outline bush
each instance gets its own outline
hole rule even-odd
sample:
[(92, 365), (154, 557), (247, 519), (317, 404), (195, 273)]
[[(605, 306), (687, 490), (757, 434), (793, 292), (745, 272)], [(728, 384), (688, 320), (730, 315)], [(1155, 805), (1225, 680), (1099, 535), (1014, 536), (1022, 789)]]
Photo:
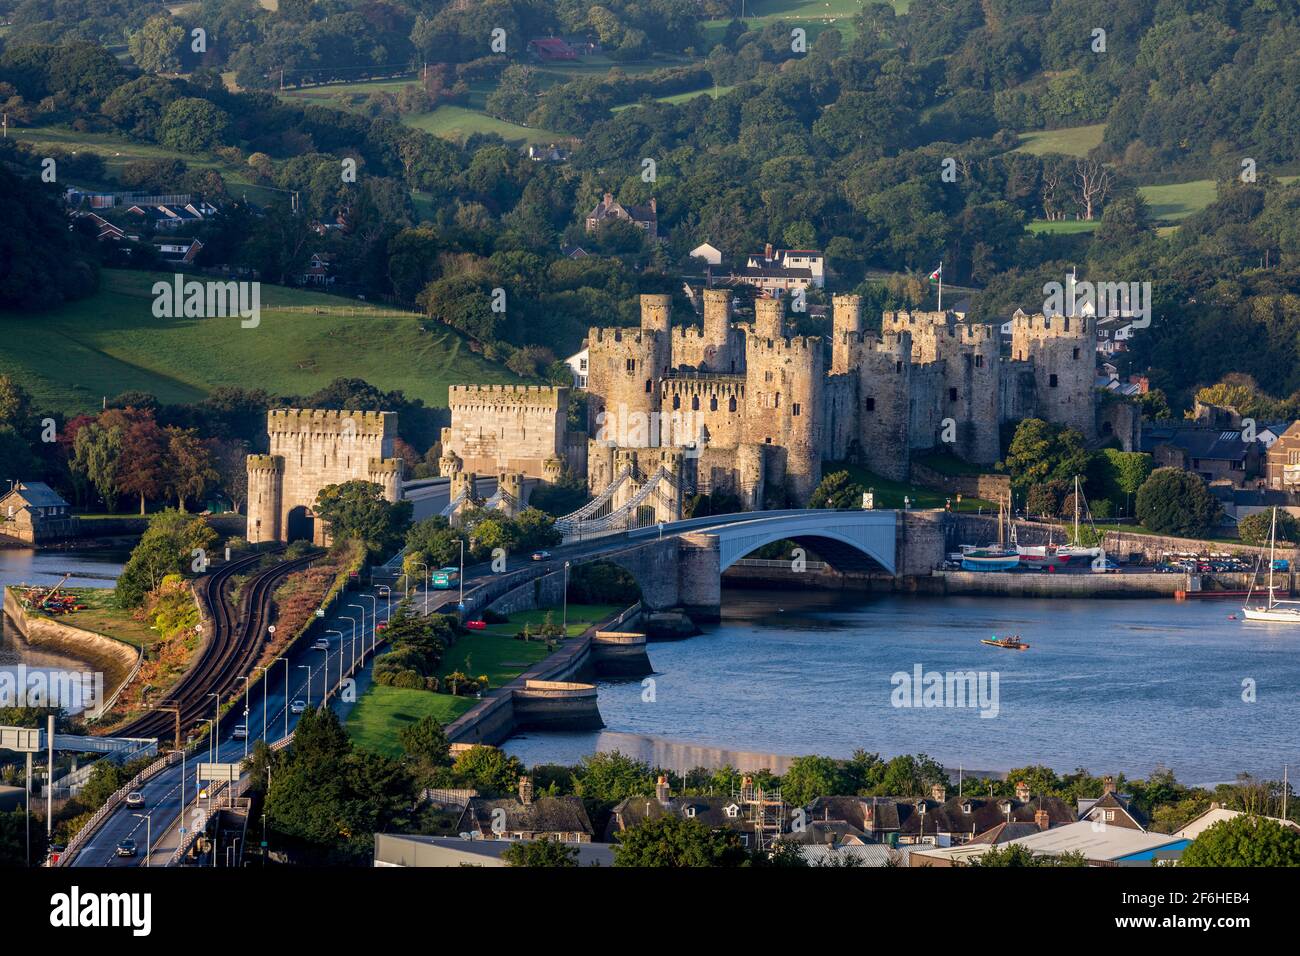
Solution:
[(1199, 476), (1176, 468), (1164, 467), (1155, 470), (1138, 490), (1136, 501), (1136, 516), (1144, 527), (1155, 533), (1189, 537), (1199, 537), (1208, 534), (1221, 520), (1223, 512), (1220, 504)]
[[(1238, 533), (1243, 542), (1255, 545), (1267, 544), (1272, 526), (1273, 511), (1260, 511), (1252, 514), (1240, 520), (1238, 527)], [(1277, 510), (1277, 538), (1279, 542), (1285, 541), (1294, 543), (1300, 540), (1300, 522), (1289, 512)]]

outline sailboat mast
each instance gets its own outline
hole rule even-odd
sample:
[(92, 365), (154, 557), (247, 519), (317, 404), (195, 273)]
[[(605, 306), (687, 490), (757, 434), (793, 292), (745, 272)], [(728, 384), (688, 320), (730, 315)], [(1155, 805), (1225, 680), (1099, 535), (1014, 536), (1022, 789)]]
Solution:
[(1274, 582), (1274, 568), (1276, 536), (1276, 527), (1277, 509), (1275, 505), (1272, 514), (1270, 537), (1269, 568), (1269, 582), (1268, 605), (1271, 609), (1275, 603)]
[(1076, 546), (1079, 545), (1079, 479), (1076, 474), (1074, 484), (1074, 535), (1073, 542)]

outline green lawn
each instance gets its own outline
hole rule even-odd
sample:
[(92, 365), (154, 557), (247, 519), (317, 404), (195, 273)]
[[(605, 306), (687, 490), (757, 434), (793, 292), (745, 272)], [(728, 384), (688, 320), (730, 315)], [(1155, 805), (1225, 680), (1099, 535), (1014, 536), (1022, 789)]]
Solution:
[[(942, 492), (923, 488), (908, 482), (900, 482), (886, 479), (858, 465), (828, 462), (823, 464), (823, 475), (843, 470), (848, 472), (852, 480), (874, 492), (874, 504), (877, 509), (902, 509), (904, 496), (909, 499), (908, 507), (915, 509), (943, 508), (949, 496)], [(982, 507), (985, 512), (997, 506), (979, 499), (964, 497), (959, 507), (953, 498), (954, 510), (976, 512)]]
[(477, 110), (459, 106), (443, 105), (429, 113), (403, 118), (405, 124), (444, 138), (462, 140), (475, 133), (496, 133), (509, 143), (546, 144), (566, 139), (564, 135), (547, 130), (531, 128), (495, 118)]
[(400, 729), (430, 715), (445, 725), (453, 721), (477, 702), (475, 698), (436, 694), (421, 690), (397, 688), (372, 684), (359, 699), (348, 715), (346, 729), (354, 744), (360, 749), (392, 756), (400, 756), (402, 751), (397, 734)]
[(152, 284), (171, 275), (105, 269), (98, 294), (43, 314), (5, 315), (8, 334), (0, 347), (0, 372), (12, 375), (36, 396), (38, 406), (73, 413), (99, 409), (102, 398), (128, 390), (146, 390), (164, 402), (185, 403), (200, 400), (217, 385), (261, 387), (282, 395), (309, 394), (339, 377), (360, 377), (385, 390), (398, 389), (433, 406), (445, 406), (447, 385), (462, 382), (502, 383), (518, 381), (511, 372), (472, 353), (464, 339), (441, 327), (425, 333), (420, 316), (331, 315), (277, 310), (275, 306), (367, 307), (353, 300), (263, 284), (260, 326), (242, 329), (239, 318), (162, 319), (152, 316)]
[(86, 609), (55, 616), (56, 621), (112, 637), (134, 646), (148, 646), (159, 641), (162, 636), (146, 624), (135, 619), (131, 612), (116, 608), (112, 603), (113, 590), (109, 588), (64, 588), (59, 592), (74, 595), (79, 603), (86, 605)]
[(213, 169), (220, 173), (232, 195), (246, 194), (251, 201), (267, 202), (279, 194), (255, 184), (247, 167), (228, 163), (210, 153), (188, 154), (158, 144), (135, 141), (117, 133), (99, 133), (75, 131), (64, 127), (10, 128), (9, 136), (35, 144), (48, 143), (70, 151), (93, 151), (104, 159), (107, 180), (100, 182), (77, 181), (75, 185), (126, 191), (117, 181), (123, 168), (130, 162), (161, 159), (181, 159), (192, 169)]
[(1029, 132), (1021, 135), (1020, 150), (1036, 155), (1052, 153), (1081, 157), (1086, 156), (1089, 151), (1101, 143), (1106, 124), (1096, 124), (1083, 126)]
[(1099, 224), (1099, 220), (1068, 220), (1033, 220), (1026, 227), (1029, 232), (1035, 233), (1058, 234), (1070, 235), (1084, 233), (1089, 233), (1095, 230)]
[[(684, 103), (703, 95), (710, 95), (716, 99), (724, 96), (736, 88), (733, 86), (712, 86), (697, 90), (655, 98), (657, 102), (676, 104)], [(612, 108), (611, 112), (617, 112), (637, 106), (637, 103), (627, 103)]]
[[(772, 23), (779, 21), (806, 29), (809, 45), (824, 30), (833, 28), (841, 33), (846, 44), (857, 35), (852, 19), (864, 6), (863, 0), (744, 0), (744, 21), (751, 31), (760, 31)], [(732, 17), (704, 21), (702, 27), (706, 37), (705, 50), (709, 49), (721, 40)], [(897, 13), (906, 13), (911, 0), (891, 0)], [(738, 0), (735, 11), (739, 15), (741, 4)]]

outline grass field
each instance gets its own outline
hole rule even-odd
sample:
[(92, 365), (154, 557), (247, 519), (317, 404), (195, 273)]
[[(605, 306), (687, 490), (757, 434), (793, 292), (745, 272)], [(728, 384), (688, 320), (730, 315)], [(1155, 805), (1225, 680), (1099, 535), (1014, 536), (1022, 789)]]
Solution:
[(457, 697), (420, 690), (371, 685), (359, 699), (349, 714), (346, 726), (347, 732), (356, 746), (364, 750), (399, 757), (402, 751), (397, 734), (402, 728), (430, 715), (446, 726), (477, 703), (473, 697)]
[(1084, 126), (1030, 132), (1021, 135), (1020, 150), (1036, 155), (1052, 153), (1083, 157), (1092, 149), (1101, 143), (1106, 124), (1096, 124)]
[(464, 339), (448, 330), (421, 331), (421, 318), (299, 313), (276, 310), (276, 305), (365, 307), (348, 299), (263, 284), (260, 326), (242, 329), (239, 318), (163, 319), (153, 317), (151, 284), (170, 275), (105, 269), (98, 294), (44, 314), (5, 315), (8, 334), (0, 347), (0, 371), (12, 375), (36, 396), (37, 407), (75, 413), (100, 408), (102, 397), (139, 389), (172, 403), (197, 401), (221, 384), (265, 389), (279, 395), (307, 395), (339, 377), (360, 377), (385, 390), (398, 389), (433, 406), (445, 406), (447, 385), (460, 382), (505, 383), (518, 380), (511, 372), (472, 353)]
[[(702, 95), (709, 95), (715, 98), (721, 98), (736, 88), (732, 86), (716, 86), (656, 98), (657, 102), (672, 104), (680, 104), (688, 102)], [(611, 111), (616, 113), (636, 106), (638, 103), (629, 103), (613, 107)]]
[(496, 118), (474, 109), (459, 106), (443, 105), (429, 113), (405, 117), (402, 121), (407, 125), (447, 139), (462, 140), (475, 133), (495, 133), (508, 143), (517, 144), (547, 144), (568, 138), (563, 135), (549, 130), (531, 128)]
[[(852, 20), (865, 4), (860, 0), (743, 0), (744, 21), (752, 32), (761, 30), (773, 22), (783, 21), (793, 27), (803, 27), (810, 45), (823, 30), (834, 28), (841, 33), (846, 44), (857, 35)], [(704, 22), (703, 29), (706, 38), (705, 51), (720, 42), (732, 18), (728, 17)], [(897, 13), (906, 13), (911, 0), (891, 0)], [(735, 12), (738, 17), (742, 9), (742, 0), (736, 0)]]
[(93, 151), (103, 158), (108, 179), (102, 182), (77, 181), (76, 185), (127, 191), (116, 182), (124, 166), (133, 161), (164, 159), (181, 159), (192, 169), (213, 169), (220, 173), (232, 195), (245, 195), (254, 202), (268, 202), (278, 194), (253, 182), (249, 171), (245, 167), (232, 165), (210, 154), (187, 154), (157, 144), (137, 142), (119, 134), (80, 132), (61, 127), (11, 128), (10, 136), (34, 144), (49, 143), (70, 151)]
[[(926, 489), (907, 482), (900, 482), (886, 479), (858, 465), (826, 462), (823, 466), (823, 476), (840, 471), (847, 471), (853, 481), (874, 492), (874, 508), (901, 509), (904, 505), (904, 497), (908, 498), (908, 507), (915, 509), (943, 508), (949, 496), (942, 492)], [(977, 512), (981, 508), (985, 511), (996, 509), (996, 505), (979, 499), (963, 497), (959, 507), (953, 498), (954, 510)]]
[(79, 603), (87, 605), (86, 609), (53, 617), (59, 622), (112, 637), (137, 647), (151, 645), (161, 640), (161, 635), (145, 623), (135, 620), (130, 612), (115, 607), (112, 603), (113, 590), (109, 588), (66, 588), (59, 592), (74, 595)]
[[(477, 698), (409, 689), (401, 689), (371, 684), (348, 716), (347, 731), (357, 746), (370, 751), (398, 756), (401, 750), (397, 735), (401, 728), (428, 715), (434, 716), (444, 724), (450, 723), (473, 706)], [(547, 610), (515, 612), (509, 622), (489, 626), (485, 631), (463, 635), (445, 654), (437, 673), (440, 678), (458, 670), (474, 677), (487, 675), (490, 687), (502, 687), (548, 654), (545, 642), (516, 640), (514, 636), (528, 622), (537, 627), (543, 623)], [(624, 608), (614, 605), (587, 605), (569, 604), (567, 635), (576, 637), (593, 624), (608, 619)], [(562, 618), (561, 608), (551, 611), (556, 622)]]

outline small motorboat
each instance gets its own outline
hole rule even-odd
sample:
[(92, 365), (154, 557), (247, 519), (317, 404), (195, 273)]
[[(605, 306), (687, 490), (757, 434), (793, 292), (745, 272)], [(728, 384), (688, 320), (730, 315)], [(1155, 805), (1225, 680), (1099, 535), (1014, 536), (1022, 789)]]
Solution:
[(982, 639), (981, 643), (987, 645), (1007, 649), (1025, 650), (1029, 648), (1030, 644), (1020, 641), (1019, 636), (998, 638), (996, 635), (991, 639)]

